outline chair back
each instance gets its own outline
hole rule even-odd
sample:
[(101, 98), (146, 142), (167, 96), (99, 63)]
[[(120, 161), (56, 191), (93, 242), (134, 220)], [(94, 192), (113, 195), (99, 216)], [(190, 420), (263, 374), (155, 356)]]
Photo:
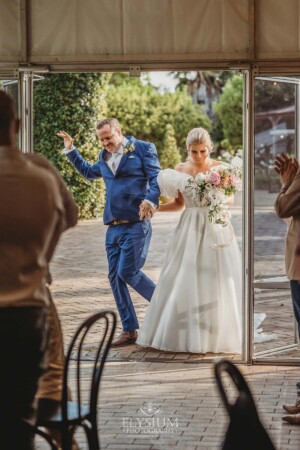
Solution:
[[(230, 423), (225, 438), (222, 450), (276, 450), (271, 440), (260, 421), (251, 392), (243, 376), (236, 366), (227, 360), (222, 360), (215, 364), (214, 371), (217, 384), (223, 401), (230, 418)], [(232, 379), (238, 391), (238, 395), (235, 403), (231, 404), (228, 399), (223, 383), (222, 376), (223, 373), (227, 373)]]
[(67, 423), (68, 419), (68, 388), (69, 370), (71, 357), (75, 357), (76, 363), (76, 391), (73, 400), (77, 402), (78, 413), (78, 417), (82, 418), (81, 405), (82, 396), (81, 367), (82, 351), (87, 337), (93, 325), (98, 321), (99, 335), (99, 340), (98, 347), (95, 352), (95, 360), (93, 363), (92, 376), (90, 382), (91, 387), (89, 397), (89, 405), (91, 418), (96, 424), (97, 409), (97, 405), (100, 381), (104, 366), (116, 327), (116, 314), (110, 310), (103, 310), (91, 316), (80, 325), (73, 337), (69, 346), (65, 361), (64, 370), (62, 402), (62, 419), (63, 423)]

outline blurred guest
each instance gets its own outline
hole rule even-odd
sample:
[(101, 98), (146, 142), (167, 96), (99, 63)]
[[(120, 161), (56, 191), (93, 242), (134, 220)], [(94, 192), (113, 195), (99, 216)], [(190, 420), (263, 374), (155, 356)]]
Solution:
[[(47, 307), (49, 323), (49, 341), (47, 351), (47, 367), (46, 371), (41, 378), (39, 382), (39, 388), (37, 394), (37, 398), (44, 398), (56, 400), (60, 400), (62, 392), (62, 383), (64, 363), (64, 356), (63, 335), (59, 318), (51, 295), (50, 286), (52, 281), (50, 272), (48, 272), (45, 279), (46, 287), (46, 292), (48, 299), (48, 307)], [(75, 226), (77, 222), (78, 214), (78, 208), (72, 196), (66, 186), (58, 171), (49, 163), (47, 159), (39, 155), (33, 154), (26, 154), (25, 156), (27, 159), (50, 172), (54, 176), (61, 195), (65, 212), (65, 229)], [(51, 247), (49, 252), (52, 253)]]
[[(294, 312), (298, 327), (298, 333), (300, 337), (300, 286), (299, 282), (300, 278), (299, 249), (300, 221), (300, 173), (298, 161), (294, 158), (289, 157), (285, 154), (280, 154), (275, 161), (275, 168), (280, 177), (280, 181), (282, 186), (275, 203), (275, 209), (278, 217), (285, 219), (290, 219), (286, 239), (285, 262), (286, 260), (286, 272), (287, 276), (290, 281), (292, 299)], [(297, 400), (295, 405), (291, 406), (285, 405), (283, 407), (288, 413), (293, 414), (300, 413), (300, 400)], [(300, 425), (300, 416), (284, 416), (283, 420)], [(300, 382), (296, 385), (300, 388)]]
[(48, 265), (60, 235), (66, 227), (66, 214), (58, 184), (53, 174), (31, 162), (18, 149), (16, 145), (19, 122), (16, 116), (12, 100), (5, 92), (0, 90), (0, 268), (0, 357), (2, 365), (0, 373), (0, 450), (21, 450), (34, 448), (31, 432), (22, 419), (34, 424), (34, 397), (37, 390), (39, 378), (44, 368), (44, 357), (47, 341), (47, 295), (45, 285), (45, 276), (48, 271)]
[[(45, 279), (46, 285), (46, 291), (48, 298), (47, 314), (49, 323), (49, 339), (46, 354), (46, 368), (44, 373), (39, 380), (39, 385), (36, 397), (39, 401), (38, 405), (38, 409), (49, 414), (54, 413), (59, 408), (62, 397), (64, 364), (65, 360), (62, 328), (54, 302), (52, 298), (50, 287), (52, 281), (50, 272), (48, 272)], [(78, 208), (72, 196), (66, 186), (58, 171), (49, 163), (47, 159), (35, 154), (25, 154), (27, 159), (45, 169), (51, 172), (56, 179), (62, 197), (66, 220), (65, 227), (66, 229), (76, 225), (78, 216)], [(59, 430), (52, 429), (47, 430), (60, 446), (61, 437)], [(78, 450), (77, 443), (73, 440), (72, 450)], [(69, 390), (69, 399), (71, 399), (71, 395)]]
[(300, 233), (300, 176), (299, 165), (296, 159), (288, 157), (284, 154), (277, 156), (275, 163), (275, 167), (280, 176), (280, 181), (282, 186), (275, 203), (275, 208), (277, 216), (284, 219), (290, 218), (289, 226), (286, 238), (285, 260), (286, 266), (286, 274), (290, 282), (294, 312), (298, 326), (298, 332), (300, 337), (300, 286), (298, 282), (300, 278), (300, 272), (297, 266), (296, 261), (295, 249), (298, 243), (298, 236)]

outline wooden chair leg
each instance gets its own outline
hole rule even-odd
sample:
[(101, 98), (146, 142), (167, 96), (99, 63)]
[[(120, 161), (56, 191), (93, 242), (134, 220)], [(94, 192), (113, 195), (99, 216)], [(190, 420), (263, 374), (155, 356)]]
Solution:
[(92, 424), (92, 427), (91, 432), (93, 436), (94, 447), (96, 450), (100, 450), (100, 444), (98, 434), (97, 424)]
[(71, 428), (65, 429), (62, 430), (61, 437), (61, 446), (62, 450), (72, 450), (72, 446), (73, 436), (76, 428), (72, 427)]
[(85, 423), (86, 424), (82, 424), (82, 425), (84, 429), (88, 440), (89, 450), (100, 450), (100, 445), (98, 437), (97, 428), (95, 429), (91, 423), (91, 426), (90, 426)]

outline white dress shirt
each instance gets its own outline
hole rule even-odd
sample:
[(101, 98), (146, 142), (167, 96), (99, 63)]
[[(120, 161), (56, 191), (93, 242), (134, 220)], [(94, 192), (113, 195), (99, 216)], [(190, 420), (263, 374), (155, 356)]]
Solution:
[(106, 161), (112, 172), (115, 174), (118, 168), (120, 162), (123, 155), (123, 147), (127, 146), (128, 140), (124, 137), (120, 146), (117, 152), (111, 153), (107, 152), (106, 155)]

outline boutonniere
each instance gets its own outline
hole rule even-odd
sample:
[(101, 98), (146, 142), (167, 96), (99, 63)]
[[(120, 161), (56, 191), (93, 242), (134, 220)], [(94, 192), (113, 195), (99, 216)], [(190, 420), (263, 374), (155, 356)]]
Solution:
[(129, 141), (128, 141), (126, 145), (124, 146), (123, 147), (123, 155), (127, 154), (128, 152), (132, 153), (131, 152), (135, 151), (135, 147), (134, 144)]

